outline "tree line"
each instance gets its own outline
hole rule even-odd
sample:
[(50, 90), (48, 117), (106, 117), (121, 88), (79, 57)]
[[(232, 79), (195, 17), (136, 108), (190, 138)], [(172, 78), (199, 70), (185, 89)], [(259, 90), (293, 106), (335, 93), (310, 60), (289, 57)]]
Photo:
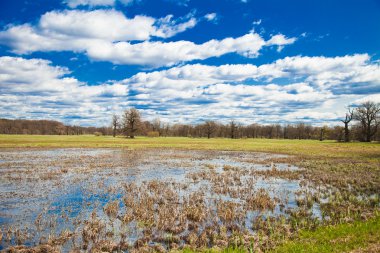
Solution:
[(111, 129), (108, 127), (88, 127), (64, 125), (63, 123), (57, 121), (49, 120), (31, 120), (17, 119), (13, 120), (7, 119), (0, 119), (0, 134), (20, 134), (43, 135), (79, 135), (88, 134), (107, 135), (111, 134), (110, 131)]
[(357, 141), (380, 141), (380, 131), (378, 131), (380, 123), (380, 104), (372, 102), (366, 102), (354, 108), (349, 108), (339, 124), (335, 126), (313, 126), (302, 122), (294, 124), (271, 124), (267, 125), (257, 124), (244, 125), (235, 120), (232, 120), (225, 124), (210, 120), (206, 120), (198, 124), (172, 124), (162, 121), (158, 118), (151, 121), (144, 121), (140, 112), (135, 108), (130, 108), (124, 111), (122, 115), (112, 115), (112, 125), (105, 127), (87, 127), (67, 125), (57, 121), (47, 120), (20, 120), (0, 119), (0, 134), (23, 134), (56, 135), (80, 135), (84, 134), (107, 135), (123, 135), (133, 139), (136, 135), (154, 137), (166, 137), (170, 136), (179, 137), (208, 138), (253, 138), (286, 139), (310, 139), (323, 140), (328, 139), (347, 142), (352, 140)]
[(139, 111), (135, 108), (130, 108), (124, 111), (122, 116), (113, 115), (112, 120), (112, 132), (113, 136), (122, 135), (133, 138), (137, 135), (143, 135), (152, 137), (167, 136), (187, 137), (222, 138), (267, 138), (271, 139), (275, 138), (280, 139), (313, 139), (322, 140), (329, 139), (348, 142), (352, 140), (368, 142), (374, 140), (380, 140), (380, 134), (378, 130), (380, 122), (380, 104), (369, 101), (362, 104), (355, 108), (349, 108), (346, 114), (341, 120), (342, 124), (330, 127), (326, 126), (318, 127), (303, 123), (281, 125), (277, 124), (264, 125), (258, 124), (243, 125), (232, 119), (228, 124), (224, 124), (209, 120), (206, 120), (202, 123), (194, 125), (188, 124), (173, 124), (165, 123), (158, 119), (153, 120), (152, 122), (143, 120)]

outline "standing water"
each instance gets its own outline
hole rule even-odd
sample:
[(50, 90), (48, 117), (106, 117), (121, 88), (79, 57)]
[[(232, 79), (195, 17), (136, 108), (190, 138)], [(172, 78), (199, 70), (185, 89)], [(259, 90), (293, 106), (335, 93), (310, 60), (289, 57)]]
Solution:
[[(300, 181), (291, 176), (299, 171), (297, 167), (288, 164), (271, 162), (286, 157), (282, 155), (243, 152), (219, 151), (160, 150), (154, 149), (135, 151), (120, 149), (45, 149), (0, 150), (0, 227), (3, 235), (0, 244), (0, 250), (19, 245), (26, 247), (34, 247), (38, 245), (61, 251), (101, 249), (105, 251), (126, 250), (142, 247), (150, 247), (163, 250), (194, 244), (207, 247), (216, 244), (221, 244), (236, 232), (254, 235), (257, 220), (272, 217), (287, 217), (289, 212), (297, 207), (297, 194), (301, 191)], [(216, 231), (219, 237), (214, 239)]]

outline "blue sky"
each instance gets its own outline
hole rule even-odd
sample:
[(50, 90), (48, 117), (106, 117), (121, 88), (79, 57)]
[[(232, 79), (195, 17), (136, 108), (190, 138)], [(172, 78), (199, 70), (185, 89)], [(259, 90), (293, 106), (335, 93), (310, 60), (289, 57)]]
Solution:
[(257, 123), (291, 123), (304, 122), (316, 125), (337, 124), (347, 107), (368, 100), (380, 102), (380, 1), (372, 0), (327, 1), (202, 0), (42, 0), (38, 1), (18, 0), (0, 2), (0, 118), (56, 119), (69, 124), (94, 125), (108, 125), (112, 114), (121, 112), (132, 106), (140, 109), (145, 119), (159, 118), (170, 123), (196, 123), (208, 119), (226, 122), (233, 119), (244, 124)]

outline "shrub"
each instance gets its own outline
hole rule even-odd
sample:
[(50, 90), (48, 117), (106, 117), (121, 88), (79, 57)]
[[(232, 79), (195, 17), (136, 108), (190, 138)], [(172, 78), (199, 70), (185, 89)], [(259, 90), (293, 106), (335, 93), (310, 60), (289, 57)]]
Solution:
[(159, 137), (159, 132), (157, 131), (149, 131), (147, 134), (148, 137)]

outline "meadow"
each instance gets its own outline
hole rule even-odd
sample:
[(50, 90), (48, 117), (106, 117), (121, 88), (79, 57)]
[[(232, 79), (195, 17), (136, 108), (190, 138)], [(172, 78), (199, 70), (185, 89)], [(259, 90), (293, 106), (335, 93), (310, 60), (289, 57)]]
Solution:
[(0, 135), (0, 148), (102, 148), (127, 148), (131, 149), (152, 148), (173, 148), (203, 150), (234, 150), (279, 153), (301, 156), (312, 157), (343, 158), (348, 157), (368, 161), (372, 159), (378, 160), (380, 157), (380, 145), (377, 143), (365, 143), (361, 142), (339, 143), (333, 140), (318, 141), (314, 140), (302, 140), (264, 139), (237, 139), (215, 138), (208, 139), (204, 138), (164, 137), (159, 138), (137, 137), (134, 139), (127, 139), (123, 137), (83, 135), (15, 135)]
[[(1, 196), (5, 203), (14, 203), (12, 190), (18, 193), (21, 200), (39, 199), (49, 195), (52, 201), (36, 205), (36, 211), (42, 211), (37, 217), (30, 218), (28, 229), (17, 227), (20, 217), (15, 217), (12, 226), (0, 222), (0, 240), (3, 250), (66, 251), (69, 244), (72, 250), (149, 252), (378, 252), (380, 248), (380, 203), (379, 199), (380, 183), (380, 143), (340, 143), (332, 141), (260, 139), (211, 139), (164, 137), (158, 138), (138, 137), (134, 139), (105, 136), (56, 136), (0, 135), (0, 154)], [(70, 207), (57, 205), (62, 202), (60, 194), (57, 202), (57, 190), (69, 197), (76, 183), (87, 198), (73, 204), (78, 195), (66, 201)], [(4, 206), (0, 211), (0, 218), (7, 218), (11, 209)], [(12, 207), (22, 211), (35, 209), (20, 204)], [(21, 190), (34, 188), (35, 190), (24, 196)], [(72, 217), (81, 223), (63, 223)], [(31, 226), (38, 226), (37, 232), (32, 232)], [(168, 208), (168, 203), (177, 203)], [(13, 185), (21, 187), (14, 190)]]

